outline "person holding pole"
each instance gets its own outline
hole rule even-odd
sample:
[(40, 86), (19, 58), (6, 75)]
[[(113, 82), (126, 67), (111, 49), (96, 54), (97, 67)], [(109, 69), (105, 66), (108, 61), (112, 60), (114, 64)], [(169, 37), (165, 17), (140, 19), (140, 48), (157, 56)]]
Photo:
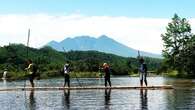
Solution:
[(7, 68), (5, 69), (4, 70), (2, 79), (5, 80), (7, 76), (8, 71)]
[(64, 66), (63, 71), (64, 69), (63, 73), (64, 71), (64, 87), (65, 87), (67, 83), (68, 87), (70, 87), (70, 78), (69, 74), (70, 72), (70, 68), (68, 67), (70, 67), (68, 63), (67, 62)]
[(34, 82), (33, 81), (35, 77), (36, 71), (35, 65), (32, 61), (30, 58), (27, 62), (28, 63), (28, 67), (24, 69), (28, 71), (28, 75), (31, 86), (34, 87)]
[(143, 80), (144, 80), (146, 87), (147, 85), (147, 65), (145, 63), (143, 58), (140, 58), (139, 60), (140, 66), (139, 70), (140, 74), (140, 85), (143, 86)]
[(103, 67), (105, 74), (104, 76), (105, 80), (105, 87), (107, 87), (107, 82), (108, 82), (110, 87), (111, 87), (110, 74), (110, 68), (108, 64), (106, 62), (105, 64), (104, 62)]

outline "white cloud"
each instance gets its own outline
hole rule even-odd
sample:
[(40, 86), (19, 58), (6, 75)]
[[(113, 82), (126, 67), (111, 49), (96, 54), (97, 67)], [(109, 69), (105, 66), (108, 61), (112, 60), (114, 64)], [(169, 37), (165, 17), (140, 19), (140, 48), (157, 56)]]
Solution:
[[(88, 35), (92, 36), (97, 37), (103, 34), (107, 35), (112, 38), (130, 47), (137, 49), (155, 53), (161, 53), (162, 48), (162, 43), (160, 35), (161, 33), (165, 32), (165, 28), (169, 21), (169, 19), (149, 18), (138, 18), (122, 17), (100, 16), (85, 16), (77, 14), (70, 15), (64, 16), (63, 15), (59, 16), (55, 16), (43, 14), (25, 15), (17, 15), (11, 14), (9, 15), (0, 15), (0, 45), (8, 45), (10, 41), (10, 43), (21, 43), (26, 44), (28, 27), (31, 29), (31, 33), (30, 46), (33, 47), (40, 47), (52, 40), (61, 41), (67, 37), (71, 37), (83, 35)], [(195, 19), (191, 19), (190, 22), (195, 27)], [(192, 31), (195, 31), (195, 28), (193, 27)]]

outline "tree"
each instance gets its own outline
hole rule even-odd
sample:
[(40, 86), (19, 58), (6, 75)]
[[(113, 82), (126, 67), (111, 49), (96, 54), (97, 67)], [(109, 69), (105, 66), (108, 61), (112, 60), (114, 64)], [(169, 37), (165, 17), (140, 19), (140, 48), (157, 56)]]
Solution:
[(190, 75), (195, 75), (195, 71), (194, 66), (195, 68), (195, 62), (194, 64), (195, 60), (195, 50), (194, 52), (195, 48), (195, 35), (193, 35), (193, 36), (190, 40), (185, 48), (181, 53), (183, 65), (184, 66), (184, 70)]
[(190, 57), (185, 55), (187, 55), (186, 52), (187, 52), (186, 49), (189, 48), (188, 43), (190, 43), (193, 36), (193, 35), (191, 32), (191, 27), (186, 18), (180, 18), (176, 13), (172, 19), (172, 22), (168, 23), (168, 25), (166, 28), (166, 33), (162, 34), (161, 35), (162, 39), (164, 43), (163, 46), (164, 46), (163, 55), (165, 57), (165, 61), (167, 65), (170, 65), (168, 66), (172, 68), (170, 69), (175, 69), (181, 72), (183, 71), (186, 65), (186, 64), (183, 63), (188, 59), (185, 59)]

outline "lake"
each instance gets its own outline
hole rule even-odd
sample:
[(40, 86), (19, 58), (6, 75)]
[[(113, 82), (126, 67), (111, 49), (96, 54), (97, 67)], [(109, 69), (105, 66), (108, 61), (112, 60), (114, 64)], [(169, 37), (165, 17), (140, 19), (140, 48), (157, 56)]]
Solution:
[[(112, 90), (108, 89), (104, 90), (67, 90), (39, 91), (0, 91), (0, 104), (1, 110), (70, 110), (130, 110), (195, 110), (195, 80), (187, 79), (177, 79), (158, 77), (148, 77), (148, 85), (158, 85), (169, 84), (173, 85), (175, 89), (163, 90)], [(134, 86), (132, 85), (139, 86), (139, 77), (115, 77), (111, 79), (112, 83), (112, 86), (120, 86), (118, 85), (127, 86)], [(71, 79), (71, 86), (79, 86), (79, 82), (83, 86), (95, 86), (104, 85), (104, 79), (88, 78), (82, 78), (78, 80), (74, 79)], [(55, 78), (57, 79), (37, 80), (35, 82), (36, 86), (62, 86), (64, 80), (61, 78)], [(0, 88), (6, 88), (18, 86), (24, 86), (24, 81), (14, 81), (10, 82), (4, 81), (0, 81)], [(29, 81), (26, 81), (27, 86), (29, 86)]]

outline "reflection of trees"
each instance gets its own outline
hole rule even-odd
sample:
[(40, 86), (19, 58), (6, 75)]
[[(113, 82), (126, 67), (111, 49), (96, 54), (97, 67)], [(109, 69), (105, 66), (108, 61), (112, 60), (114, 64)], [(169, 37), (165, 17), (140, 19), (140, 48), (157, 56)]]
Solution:
[(110, 101), (111, 89), (105, 89), (105, 109), (109, 109), (110, 103)]
[(139, 104), (141, 104), (140, 108), (142, 109), (140, 110), (148, 110), (148, 102), (147, 93), (147, 89), (140, 89), (140, 99), (141, 103)]
[(171, 80), (171, 82), (168, 82), (169, 80), (166, 81), (166, 84), (170, 84), (174, 85), (174, 87), (175, 89), (167, 91), (166, 92), (166, 97), (165, 95), (167, 104), (166, 107), (167, 109), (178, 110), (176, 109), (183, 110), (195, 110), (195, 104), (194, 106), (195, 96), (195, 90), (193, 90), (194, 86), (194, 82), (192, 80), (188, 79), (173, 79), (175, 80)]
[(31, 90), (29, 96), (29, 109), (32, 110), (36, 110), (36, 102), (34, 96), (34, 90)]
[(70, 109), (70, 90), (68, 89), (66, 90), (64, 90), (64, 96), (62, 100), (62, 103), (64, 107), (64, 109)]
[(185, 110), (183, 109), (189, 110), (193, 110), (195, 109), (195, 105), (193, 104), (195, 99), (194, 97), (195, 95), (194, 96), (195, 91), (188, 89), (177, 89), (169, 92), (165, 92), (167, 93), (166, 97), (167, 95), (167, 109), (173, 109), (178, 110), (176, 109)]

